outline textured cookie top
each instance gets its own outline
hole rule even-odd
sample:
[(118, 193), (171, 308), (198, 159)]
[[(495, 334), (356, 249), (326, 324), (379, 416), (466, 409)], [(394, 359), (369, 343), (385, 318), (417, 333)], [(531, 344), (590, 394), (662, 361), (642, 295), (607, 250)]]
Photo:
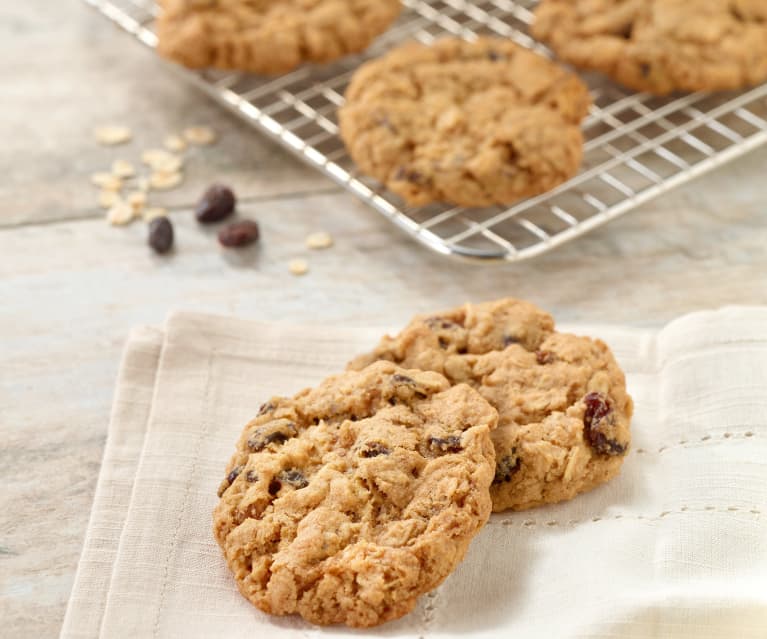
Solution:
[(634, 407), (625, 387), (625, 378), (607, 346), (602, 341), (555, 332), (552, 317), (529, 303), (506, 298), (500, 301), (462, 307), (433, 315), (417, 317), (396, 337), (384, 337), (374, 351), (351, 362), (350, 369), (361, 368), (376, 360), (388, 360), (403, 366), (442, 373), (453, 383), (469, 383), (499, 411), (499, 426), (492, 435), (496, 449), (497, 469), (491, 492), (495, 510), (521, 509), (569, 498), (602, 482), (616, 474), (630, 441), (629, 422)]
[(383, 361), (361, 371), (332, 376), (315, 389), (303, 391), (292, 398), (274, 398), (263, 406), (258, 416), (245, 427), (219, 490), (221, 500), (214, 513), (214, 531), (242, 593), (262, 610), (275, 614), (298, 613), (313, 623), (369, 627), (404, 615), (414, 607), (417, 597), (437, 586), (461, 560), (471, 538), (487, 520), (491, 507), (488, 490), (494, 474), (494, 454), (489, 432), (497, 425), (497, 412), (468, 385), (452, 386), (440, 374), (403, 369)]
[(576, 77), (546, 59), (507, 40), (483, 38), (471, 43), (458, 39), (443, 39), (430, 46), (409, 43), (361, 67), (355, 74), (346, 93), (346, 103), (339, 113), (341, 133), (350, 153), (363, 172), (369, 173), (412, 204), (444, 201), (473, 207), (507, 202), (553, 188), (576, 172), (582, 153), (582, 137), (579, 126), (591, 103), (586, 86)]
[(767, 78), (767, 2), (763, 0), (543, 0), (536, 11), (533, 34), (550, 45), (561, 58), (578, 66), (601, 71), (630, 88), (662, 95), (676, 90), (688, 91), (733, 89), (762, 82)]
[(217, 67), (269, 74), (285, 73), (304, 62), (327, 62), (364, 49), (397, 18), (401, 8), (399, 0), (161, 0), (163, 11), (158, 22), (158, 51), (163, 55), (191, 68)]

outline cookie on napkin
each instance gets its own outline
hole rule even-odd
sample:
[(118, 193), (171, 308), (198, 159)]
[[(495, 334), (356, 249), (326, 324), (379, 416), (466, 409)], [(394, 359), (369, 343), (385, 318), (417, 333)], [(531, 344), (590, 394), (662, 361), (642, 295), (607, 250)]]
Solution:
[(263, 611), (277, 615), (298, 614), (313, 623), (370, 627), (402, 616), (412, 610), (419, 596), (437, 587), (461, 561), (472, 538), (488, 519), (491, 509), (489, 490), (495, 467), (491, 431), (497, 424), (497, 412), (468, 385), (452, 385), (440, 374), (400, 368), (389, 362), (378, 362), (358, 372), (346, 372), (289, 398), (275, 398), (264, 404), (258, 416), (245, 427), (219, 490), (221, 500), (214, 512), (214, 532), (242, 594)]
[(599, 340), (556, 332), (553, 317), (529, 303), (511, 298), (480, 304), (467, 304), (453, 310), (417, 317), (396, 337), (385, 336), (373, 351), (354, 360), (349, 367), (358, 370), (377, 360), (388, 360), (405, 367), (438, 372), (455, 384), (470, 384), (499, 411), (499, 426), (491, 433), (496, 451), (496, 469), (491, 491), (494, 511), (520, 510), (568, 499), (602, 484), (618, 474), (630, 442), (629, 427), (634, 405), (626, 390), (625, 377), (608, 347)]

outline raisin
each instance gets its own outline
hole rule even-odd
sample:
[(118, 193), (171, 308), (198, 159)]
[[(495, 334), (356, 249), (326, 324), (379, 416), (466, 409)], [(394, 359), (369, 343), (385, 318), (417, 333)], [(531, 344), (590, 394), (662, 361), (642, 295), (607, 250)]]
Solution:
[(460, 325), (452, 321), (445, 318), (437, 317), (430, 317), (425, 320), (425, 322), (430, 328), (434, 330), (438, 329), (447, 330), (452, 330), (460, 327)]
[(241, 466), (237, 466), (229, 473), (227, 477), (223, 480), (219, 486), (217, 494), (220, 499), (226, 491), (231, 486), (242, 471), (243, 467)]
[(195, 216), (198, 222), (205, 224), (214, 223), (222, 220), (233, 213), (236, 203), (236, 199), (232, 190), (227, 186), (220, 184), (212, 184), (205, 192), (197, 203), (195, 211)]
[(503, 343), (504, 347), (507, 347), (513, 344), (517, 344), (521, 342), (519, 338), (515, 336), (505, 335), (503, 338)]
[(400, 374), (396, 374), (391, 377), (392, 382), (396, 384), (401, 384), (414, 385), (415, 381), (411, 378)]
[(174, 235), (173, 227), (170, 221), (167, 217), (159, 217), (152, 220), (149, 225), (148, 244), (157, 254), (165, 254), (173, 247)]
[(597, 392), (591, 392), (583, 398), (586, 408), (584, 415), (584, 435), (587, 441), (597, 453), (612, 456), (625, 454), (626, 446), (606, 435), (603, 428), (605, 424), (609, 425), (609, 418), (613, 411), (608, 399), (604, 394)]
[(243, 467), (241, 466), (237, 466), (230, 472), (227, 478), (227, 481), (231, 484), (232, 484), (242, 471)]
[(262, 450), (270, 444), (283, 444), (289, 439), (297, 434), (297, 430), (295, 424), (287, 420), (276, 420), (256, 429), (249, 438), (247, 444), (248, 448), (253, 452), (258, 452)]
[(301, 471), (294, 469), (282, 471), (278, 475), (278, 480), (279, 480), (292, 486), (297, 489), (305, 488), (309, 483), (306, 479)]
[(461, 451), (462, 449), (460, 436), (449, 436), (445, 438), (430, 436), (428, 439), (428, 445), (431, 450), (446, 453), (456, 453)]
[(254, 483), (258, 482), (259, 478), (257, 473), (253, 470), (249, 470), (246, 474), (245, 478), (248, 483)]
[(441, 349), (445, 350), (448, 348), (449, 344), (448, 340), (442, 337), (438, 337), (438, 343)]
[(493, 484), (505, 483), (511, 481), (512, 477), (519, 469), (521, 465), (521, 460), (516, 454), (516, 448), (512, 448), (511, 454), (502, 458), (497, 462), (496, 467), (495, 475), (493, 480)]
[(390, 449), (385, 446), (379, 442), (367, 442), (364, 448), (361, 449), (359, 455), (364, 458), (369, 458), (376, 457), (380, 455), (388, 455), (391, 453)]
[(268, 402), (261, 405), (257, 415), (260, 416), (274, 411), (276, 407), (272, 402)]
[(273, 479), (269, 484), (268, 491), (270, 495), (274, 496), (278, 493), (282, 486), (281, 482), (277, 479)]
[(394, 180), (403, 180), (415, 184), (422, 184), (426, 181), (423, 175), (419, 172), (415, 170), (406, 168), (401, 166), (397, 170), (394, 176)]
[(223, 228), (218, 234), (219, 243), (223, 246), (229, 248), (236, 248), (249, 245), (257, 241), (260, 235), (259, 228), (256, 222), (251, 220), (242, 220), (231, 224)]
[(536, 353), (536, 360), (539, 365), (543, 365), (552, 363), (555, 359), (555, 355), (549, 351), (538, 350)]

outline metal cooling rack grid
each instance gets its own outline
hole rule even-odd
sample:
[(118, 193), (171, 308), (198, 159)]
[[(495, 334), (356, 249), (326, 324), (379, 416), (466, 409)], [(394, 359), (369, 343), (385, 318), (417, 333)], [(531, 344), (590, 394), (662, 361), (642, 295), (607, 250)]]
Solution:
[[(662, 98), (626, 92), (597, 76), (586, 76), (595, 104), (584, 125), (585, 143), (583, 167), (577, 177), (549, 192), (506, 207), (471, 209), (445, 206), (409, 207), (371, 178), (358, 174), (339, 137), (336, 114), (353, 71), (366, 59), (379, 55), (398, 42), (412, 38), (427, 43), (447, 33), (471, 39), (479, 34), (502, 35), (547, 54), (547, 50), (525, 34), (536, 0), (402, 0), (407, 8), (400, 20), (363, 55), (350, 57), (326, 67), (303, 67), (276, 80), (238, 73), (212, 71), (198, 72), (176, 69), (208, 94), (386, 216), (406, 232), (439, 253), (481, 261), (518, 261), (548, 251), (711, 169), (767, 142), (767, 83), (743, 93), (695, 94)], [(153, 27), (159, 9), (154, 0), (84, 0), (149, 47), (157, 45)]]

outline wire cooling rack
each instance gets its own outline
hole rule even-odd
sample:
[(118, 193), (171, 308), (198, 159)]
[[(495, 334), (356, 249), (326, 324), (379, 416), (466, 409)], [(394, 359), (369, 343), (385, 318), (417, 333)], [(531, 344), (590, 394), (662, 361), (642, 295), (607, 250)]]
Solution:
[[(339, 137), (336, 114), (353, 71), (366, 59), (380, 55), (396, 43), (412, 38), (427, 43), (446, 34), (472, 39), (481, 34), (500, 35), (546, 54), (546, 49), (527, 36), (535, 0), (402, 0), (406, 8), (398, 22), (363, 55), (353, 56), (328, 66), (304, 67), (278, 78), (265, 78), (244, 73), (177, 70), (221, 103), (381, 213), (414, 238), (439, 253), (479, 261), (519, 261), (548, 251), (711, 169), (767, 142), (767, 84), (740, 93), (694, 94), (664, 98), (628, 92), (596, 75), (585, 75), (595, 103), (583, 127), (586, 140), (583, 165), (577, 176), (550, 192), (504, 207), (473, 209), (445, 206), (410, 207), (375, 181), (357, 172)], [(159, 8), (154, 0), (84, 0), (147, 46), (155, 47), (157, 39), (153, 29)]]

